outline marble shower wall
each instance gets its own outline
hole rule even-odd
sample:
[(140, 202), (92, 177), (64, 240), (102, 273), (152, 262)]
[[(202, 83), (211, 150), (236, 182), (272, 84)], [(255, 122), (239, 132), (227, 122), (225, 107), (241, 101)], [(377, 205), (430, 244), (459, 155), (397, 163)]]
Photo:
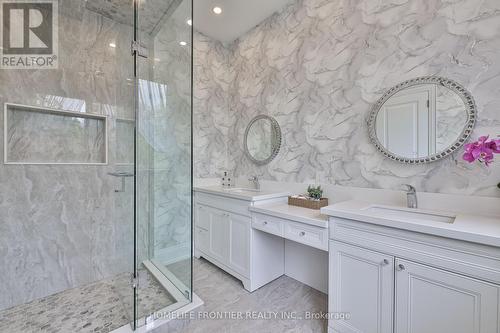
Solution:
[[(184, 0), (177, 8), (168, 19), (164, 20), (153, 41), (154, 57), (155, 61), (146, 90), (150, 92), (147, 101), (150, 106), (148, 119), (151, 121), (152, 137), (150, 141), (152, 152), (151, 166), (153, 187), (153, 211), (151, 225), (154, 231), (152, 236), (154, 250), (152, 254), (160, 262), (165, 263), (187, 258), (191, 255), (191, 106), (191, 27), (186, 24), (186, 17), (190, 17), (191, 9), (190, 0)], [(188, 45), (180, 46), (179, 41), (185, 41)], [(189, 285), (191, 281), (182, 281)]]
[[(496, 185), (500, 180), (500, 168), (495, 165), (489, 169), (464, 163), (458, 153), (442, 161), (428, 165), (410, 166), (399, 164), (386, 159), (369, 143), (366, 121), (371, 105), (389, 88), (402, 81), (425, 75), (439, 75), (458, 81), (472, 93), (478, 106), (478, 123), (473, 136), (500, 134), (500, 3), (496, 0), (427, 0), (297, 0), (227, 47), (203, 37), (196, 46), (196, 74), (195, 93), (197, 97), (195, 127), (203, 129), (196, 139), (195, 164), (197, 177), (219, 176), (224, 168), (235, 171), (236, 176), (256, 174), (267, 180), (294, 182), (317, 182), (360, 187), (396, 189), (403, 183), (413, 183), (420, 191), (495, 196), (500, 195)], [(255, 166), (244, 156), (242, 144), (245, 127), (252, 118), (260, 113), (275, 117), (283, 129), (283, 146), (277, 158), (266, 167)], [(227, 157), (225, 166), (220, 160), (225, 153)]]
[[(130, 156), (126, 152), (134, 147), (122, 147), (132, 142), (124, 129), (116, 131), (116, 122), (118, 118), (134, 119), (133, 87), (126, 78), (133, 78), (133, 63), (130, 54), (130, 43), (133, 31), (131, 26), (123, 25), (85, 9), (85, 2), (78, 0), (59, 1), (59, 44), (59, 70), (0, 70), (0, 105), (7, 102), (103, 115), (108, 116), (109, 146), (109, 166), (57, 165), (0, 165), (0, 269), (2, 276), (0, 287), (0, 310), (5, 308), (132, 270), (133, 266), (133, 188), (131, 179), (127, 179), (126, 193), (114, 193), (120, 186), (120, 180), (110, 176), (107, 172), (122, 171), (131, 171), (131, 165), (122, 165)], [(44, 146), (47, 151), (53, 150), (58, 142), (48, 140)], [(69, 135), (65, 143), (70, 149), (73, 141)], [(108, 47), (111, 41), (116, 42), (117, 48)], [(3, 141), (3, 126), (0, 126), (0, 137)], [(0, 115), (0, 124), (4, 116)]]

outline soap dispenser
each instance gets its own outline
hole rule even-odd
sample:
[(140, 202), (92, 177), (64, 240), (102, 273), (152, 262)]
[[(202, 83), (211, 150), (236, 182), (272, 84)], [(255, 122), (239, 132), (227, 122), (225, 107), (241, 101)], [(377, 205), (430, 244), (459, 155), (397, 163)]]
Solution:
[(222, 187), (227, 187), (228, 185), (228, 173), (229, 172), (225, 171), (223, 176), (222, 179)]

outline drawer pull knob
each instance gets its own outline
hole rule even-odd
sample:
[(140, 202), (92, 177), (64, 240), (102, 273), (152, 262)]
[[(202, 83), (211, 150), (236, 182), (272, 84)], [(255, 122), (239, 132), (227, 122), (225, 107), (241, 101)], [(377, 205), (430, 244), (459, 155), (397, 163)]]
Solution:
[(398, 266), (398, 270), (400, 271), (404, 271), (406, 269), (404, 265), (403, 264), (399, 264)]
[(269, 223), (266, 221), (264, 221), (263, 224), (266, 225)]
[(388, 259), (384, 259), (382, 265), (385, 266), (389, 264), (389, 260)]
[(304, 232), (300, 232), (300, 234), (298, 234), (302, 237), (305, 236), (306, 233)]

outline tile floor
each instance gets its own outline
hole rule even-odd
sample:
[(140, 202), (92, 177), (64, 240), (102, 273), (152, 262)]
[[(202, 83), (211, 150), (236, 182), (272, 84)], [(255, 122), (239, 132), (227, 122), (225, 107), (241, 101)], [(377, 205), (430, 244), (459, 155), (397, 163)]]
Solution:
[[(68, 290), (37, 300), (8, 309), (0, 312), (0, 332), (17, 333), (60, 333), (93, 332), (98, 333), (109, 332), (130, 322), (133, 311), (133, 295), (130, 286), (130, 276), (128, 273), (82, 287)], [(152, 276), (143, 269), (140, 273), (139, 307), (138, 311), (140, 316), (148, 315), (152, 312), (163, 308), (174, 303), (174, 300)]]
[[(247, 292), (239, 281), (204, 259), (194, 259), (194, 279), (195, 291), (206, 303), (187, 318), (174, 320), (167, 324), (156, 329), (154, 333), (290, 333), (316, 333), (327, 332), (327, 320), (305, 318), (305, 312), (318, 313), (327, 311), (327, 295), (311, 288), (291, 278), (284, 276), (252, 293)], [(129, 312), (123, 309), (131, 307), (132, 298), (123, 293), (127, 290), (128, 274), (124, 274), (113, 279), (102, 281), (80, 288), (73, 289), (0, 312), (0, 332), (19, 333), (45, 332), (49, 333), (97, 332), (109, 332), (129, 322)], [(150, 314), (153, 310), (161, 309), (173, 303), (171, 296), (147, 273), (141, 280), (141, 290), (139, 302), (140, 315)], [(251, 311), (255, 316), (266, 315), (274, 318), (237, 319), (236, 316), (246, 316)], [(189, 266), (184, 263), (178, 266), (185, 268)], [(215, 320), (212, 316), (223, 316)]]
[[(327, 309), (327, 295), (309, 287), (291, 278), (283, 276), (252, 293), (247, 292), (239, 281), (204, 259), (195, 259), (194, 266), (194, 291), (205, 302), (204, 306), (195, 310), (191, 318), (174, 320), (156, 329), (153, 333), (278, 333), (289, 333), (293, 332), (302, 333), (318, 333), (327, 332), (327, 321), (320, 319), (304, 319), (306, 312), (325, 313)], [(270, 313), (277, 313), (277, 319), (257, 319), (241, 320), (229, 318), (231, 316), (238, 316), (238, 312), (245, 314), (249, 311), (259, 311), (263, 314)], [(206, 319), (207, 316), (224, 315), (224, 319)], [(287, 315), (296, 317), (283, 318)]]

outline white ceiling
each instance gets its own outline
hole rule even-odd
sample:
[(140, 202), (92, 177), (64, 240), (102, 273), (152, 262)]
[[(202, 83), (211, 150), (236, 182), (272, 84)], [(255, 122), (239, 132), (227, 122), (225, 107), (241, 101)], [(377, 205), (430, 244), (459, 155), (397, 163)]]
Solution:
[[(224, 42), (231, 42), (238, 38), (256, 26), (264, 20), (293, 0), (194, 0), (194, 26), (196, 30), (214, 39)], [(212, 10), (215, 6), (221, 7), (223, 11), (221, 15), (215, 15)]]

